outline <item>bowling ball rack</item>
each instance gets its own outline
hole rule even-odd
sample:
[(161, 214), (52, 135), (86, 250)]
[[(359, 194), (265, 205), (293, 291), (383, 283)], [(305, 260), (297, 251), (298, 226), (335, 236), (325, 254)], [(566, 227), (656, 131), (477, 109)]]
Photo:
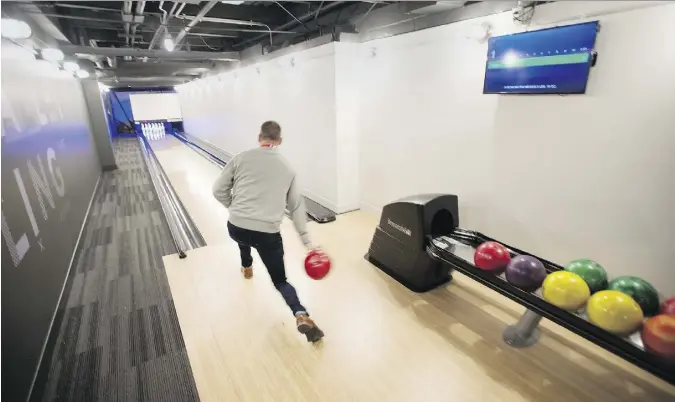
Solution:
[(504, 339), (507, 344), (516, 347), (526, 347), (535, 344), (540, 336), (538, 325), (541, 318), (545, 318), (591, 341), (607, 350), (675, 385), (675, 364), (657, 355), (645, 351), (638, 333), (628, 337), (622, 337), (608, 332), (587, 321), (584, 315), (563, 310), (549, 303), (538, 294), (524, 291), (508, 283), (502, 275), (495, 275), (474, 266), (467, 258), (472, 258), (474, 249), (485, 241), (497, 241), (506, 247), (512, 255), (530, 255), (540, 260), (544, 265), (549, 273), (564, 269), (561, 266), (493, 239), (480, 233), (457, 228), (450, 236), (429, 237), (427, 252), (434, 258), (467, 276), (526, 307), (528, 311), (522, 317), (520, 322), (510, 326), (504, 331)]
[(668, 382), (675, 385), (675, 362), (644, 350), (639, 331), (626, 338), (600, 329), (587, 320), (583, 311), (569, 312), (549, 303), (540, 296), (541, 289), (535, 292), (527, 292), (507, 282), (503, 274), (499, 275), (477, 268), (473, 263), (475, 248), (486, 241), (494, 241), (504, 245), (512, 256), (529, 255), (538, 259), (543, 263), (548, 273), (559, 271), (562, 267), (552, 262), (516, 248), (478, 232), (459, 228), (457, 196), (430, 194), (409, 197), (399, 200), (384, 207), (381, 219), (365, 258), (374, 265), (411, 290), (418, 292), (424, 292), (444, 284), (451, 280), (453, 271), (459, 272), (527, 308), (526, 312), (515, 324), (507, 326), (503, 334), (503, 340), (512, 347), (523, 348), (535, 345), (541, 336), (539, 324), (543, 317), (549, 320)]

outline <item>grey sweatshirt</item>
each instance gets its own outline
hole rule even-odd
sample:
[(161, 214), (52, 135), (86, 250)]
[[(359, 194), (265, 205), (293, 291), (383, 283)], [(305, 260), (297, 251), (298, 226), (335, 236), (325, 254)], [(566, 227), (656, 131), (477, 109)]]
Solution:
[(278, 233), (286, 208), (290, 213), (293, 223), (304, 244), (310, 244), (309, 235), (306, 228), (306, 211), (294, 171), (289, 164), (276, 148), (265, 148), (261, 147), (243, 152), (234, 156), (226, 166), (214, 184), (213, 191), (214, 197), (229, 210), (229, 221), (235, 226), (250, 230), (268, 233)]

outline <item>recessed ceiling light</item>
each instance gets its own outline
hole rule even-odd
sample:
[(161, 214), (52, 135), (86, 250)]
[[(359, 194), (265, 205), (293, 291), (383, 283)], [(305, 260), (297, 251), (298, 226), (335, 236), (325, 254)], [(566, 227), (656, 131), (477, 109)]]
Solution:
[(80, 65), (79, 67), (78, 63), (71, 61), (67, 61), (63, 63), (63, 69), (66, 71), (73, 73), (79, 70), (80, 69)]
[(26, 22), (19, 20), (8, 18), (1, 18), (1, 36), (10, 39), (27, 39), (32, 35), (32, 31), (30, 27)]
[(60, 49), (54, 48), (48, 48), (41, 50), (42, 59), (49, 61), (60, 61), (64, 59), (64, 54)]

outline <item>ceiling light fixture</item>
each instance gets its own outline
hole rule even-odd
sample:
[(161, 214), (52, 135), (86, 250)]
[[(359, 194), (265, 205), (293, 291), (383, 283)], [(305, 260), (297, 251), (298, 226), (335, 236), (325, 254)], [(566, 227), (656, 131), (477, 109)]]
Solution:
[(71, 73), (74, 73), (80, 69), (80, 67), (78, 63), (71, 61), (67, 61), (63, 63), (63, 69)]
[(85, 70), (80, 69), (80, 70), (77, 71), (76, 74), (78, 78), (84, 79), (89, 77), (89, 73)]
[(29, 38), (32, 34), (32, 30), (26, 22), (19, 20), (8, 18), (2, 18), (0, 23), (1, 25), (1, 36), (6, 38), (15, 40), (20, 39), (25, 39)]
[(163, 44), (164, 44), (164, 48), (168, 51), (172, 51), (175, 49), (175, 45), (173, 40), (171, 37), (167, 37), (166, 39), (165, 37)]
[(221, 3), (233, 5), (240, 5), (246, 1), (221, 1)]
[(62, 61), (64, 58), (64, 54), (60, 49), (54, 48), (47, 48), (42, 50), (41, 51), (41, 55), (43, 59), (48, 61), (55, 62)]

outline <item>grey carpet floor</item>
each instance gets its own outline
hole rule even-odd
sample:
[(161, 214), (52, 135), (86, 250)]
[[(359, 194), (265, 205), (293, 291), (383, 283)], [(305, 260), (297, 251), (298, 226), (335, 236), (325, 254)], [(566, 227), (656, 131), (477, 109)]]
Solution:
[(43, 401), (195, 401), (199, 400), (162, 260), (163, 255), (175, 253), (167, 225), (136, 139), (119, 139), (114, 142), (118, 170), (104, 173), (83, 234), (82, 246), (76, 258), (74, 277), (70, 293), (66, 295), (67, 306), (54, 350)]

